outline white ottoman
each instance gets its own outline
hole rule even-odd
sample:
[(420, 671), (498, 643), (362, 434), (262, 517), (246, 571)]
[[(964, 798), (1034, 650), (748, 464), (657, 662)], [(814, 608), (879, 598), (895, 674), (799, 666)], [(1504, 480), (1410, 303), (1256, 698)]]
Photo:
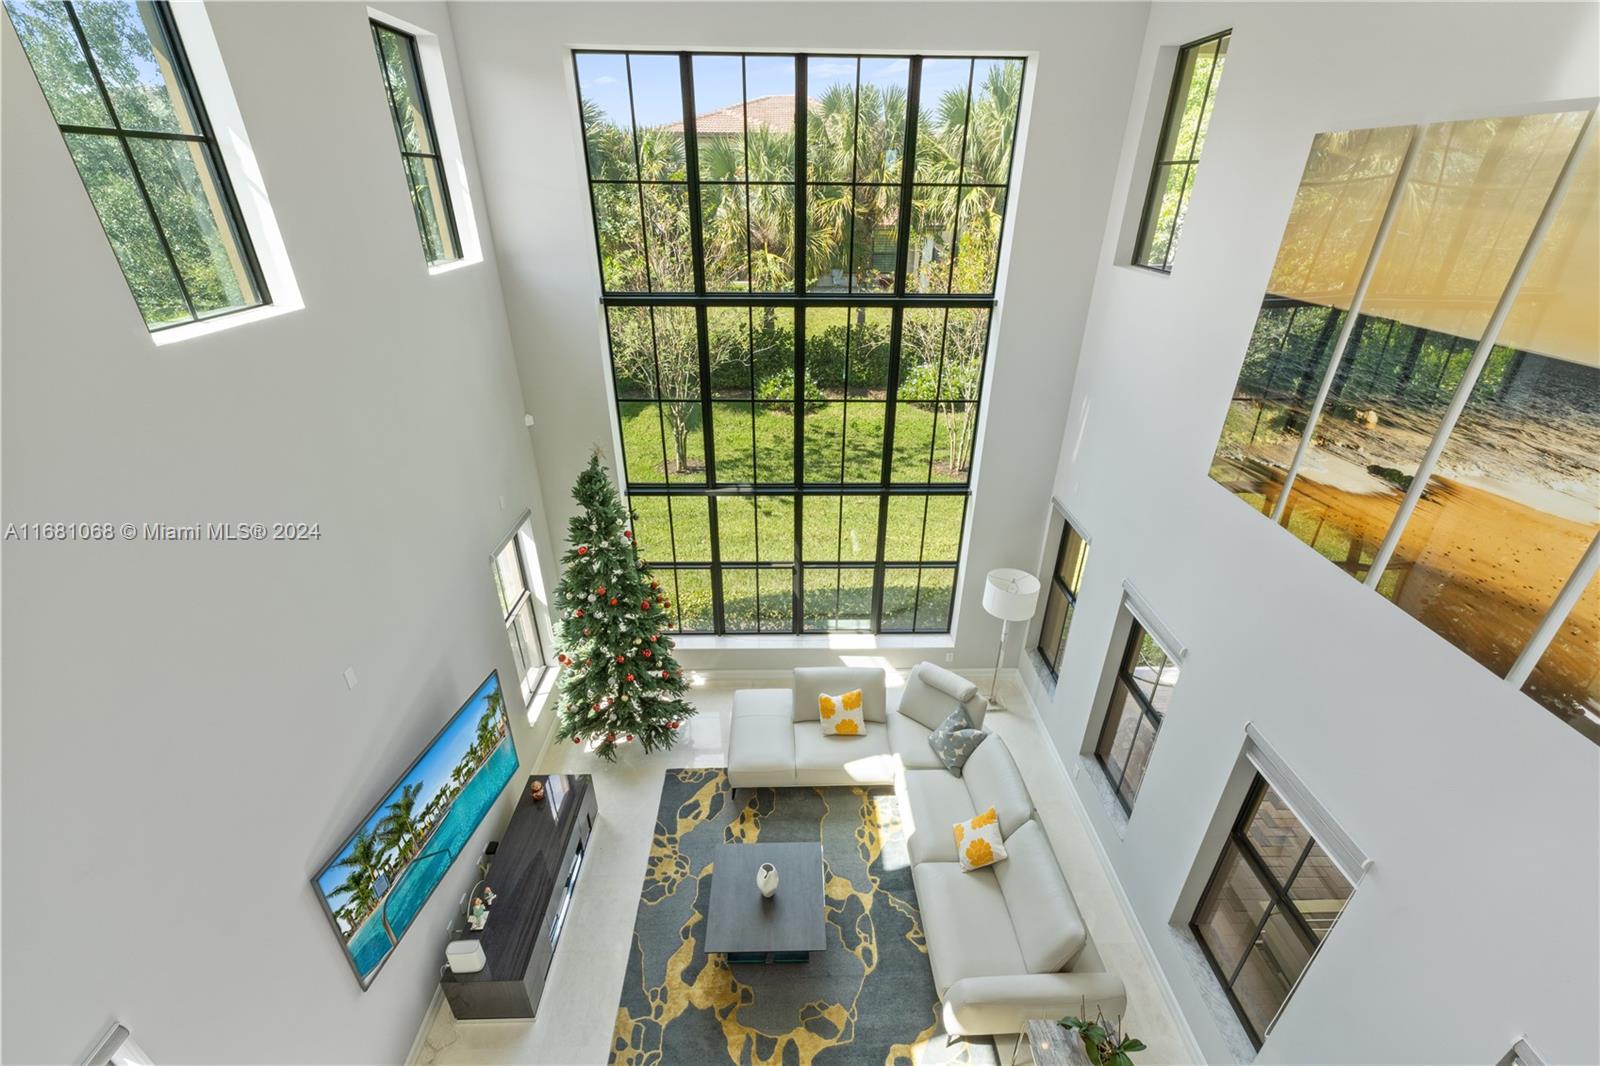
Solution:
[(796, 784), (794, 740), (794, 728), (791, 715), (792, 691), (788, 688), (742, 689), (734, 693), (728, 753), (728, 775), (731, 788), (790, 787)]

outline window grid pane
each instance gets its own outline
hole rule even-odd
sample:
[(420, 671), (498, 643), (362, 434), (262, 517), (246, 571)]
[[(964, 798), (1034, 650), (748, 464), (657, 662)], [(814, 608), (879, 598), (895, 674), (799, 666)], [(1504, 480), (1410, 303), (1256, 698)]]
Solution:
[(460, 243), (427, 93), (415, 37), (376, 21), (371, 22), (372, 34), (413, 207), (427, 262), (435, 266), (461, 259)]
[(1257, 776), (1189, 926), (1254, 1045), (1259, 1048), (1273, 1019), (1278, 1014), (1322, 938), (1333, 927), (1354, 888), (1263, 777)]
[(1164, 718), (1165, 709), (1179, 675), (1179, 667), (1138, 622), (1133, 622), (1119, 665), (1111, 700), (1096, 749), (1097, 757), (1124, 809), (1131, 812)]
[(1184, 46), (1180, 50), (1137, 239), (1134, 264), (1169, 273), (1226, 60), (1231, 31), (1224, 32)]
[(161, 2), (47, 3), (36, 0), (8, 0), (4, 3), (146, 325), (152, 331), (258, 306), (270, 299), (168, 6)]
[(1063, 522), (1055, 564), (1046, 590), (1045, 613), (1037, 647), (1042, 660), (1052, 677), (1058, 677), (1068, 632), (1087, 555), (1087, 543), (1069, 522)]
[[(702, 610), (682, 591), (682, 632), (949, 632), (975, 437), (1023, 69), (1022, 60), (580, 52), (574, 56), (623, 449), (624, 481), (640, 525), (640, 543), (709, 602)], [(912, 175), (945, 207), (929, 226), (950, 232), (944, 243), (915, 236)], [(902, 295), (931, 291), (918, 278), (943, 271), (943, 285), (912, 307)], [(692, 518), (701, 552), (685, 556), (683, 524)], [(932, 76), (919, 102), (924, 66), (949, 65)]]

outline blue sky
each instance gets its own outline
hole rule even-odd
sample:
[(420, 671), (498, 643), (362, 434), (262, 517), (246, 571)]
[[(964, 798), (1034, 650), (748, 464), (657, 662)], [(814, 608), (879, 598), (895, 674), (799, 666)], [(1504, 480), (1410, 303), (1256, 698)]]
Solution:
[[(478, 722), (485, 710), (488, 696), (499, 689), (498, 674), (491, 675), (446, 727), (444, 731), (388, 795), (378, 809), (362, 825), (318, 877), (318, 883), (324, 894), (344, 880), (350, 871), (334, 865), (348, 854), (355, 835), (371, 830), (383, 817), (387, 806), (406, 785), (420, 781), (423, 787), (418, 796), (416, 809), (420, 810), (449, 779), (451, 773), (473, 742)], [(330, 908), (336, 912), (346, 901), (347, 894), (327, 897)]]
[[(642, 128), (683, 121), (677, 57), (673, 55), (635, 55), (629, 60), (621, 54), (580, 54), (578, 58), (579, 86), (584, 100), (598, 104), (619, 127), (629, 125), (628, 81), (631, 68), (635, 117)], [(694, 56), (696, 110), (705, 113), (767, 95), (792, 95), (794, 91), (794, 62), (792, 57), (755, 55), (745, 57), (742, 86), (739, 56)], [(855, 85), (858, 61), (852, 56), (812, 56), (807, 65), (808, 95), (816, 100), (833, 84)], [(930, 60), (924, 62), (923, 98), (933, 102), (950, 87), (965, 88), (970, 60)], [(864, 58), (859, 61), (861, 82), (905, 88), (909, 74), (909, 60), (894, 58)]]

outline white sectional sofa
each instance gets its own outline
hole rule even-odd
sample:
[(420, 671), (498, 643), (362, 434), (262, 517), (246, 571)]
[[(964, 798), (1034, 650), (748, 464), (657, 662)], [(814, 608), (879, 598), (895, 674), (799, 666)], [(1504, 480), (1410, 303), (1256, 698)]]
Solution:
[[(930, 733), (959, 705), (980, 728), (987, 709), (974, 684), (931, 663), (914, 667), (903, 690), (886, 691), (884, 672), (870, 668), (798, 668), (791, 689), (754, 689), (735, 692), (729, 748), (729, 781), (733, 788), (863, 785), (895, 785), (935, 984), (942, 999), (944, 1026), (953, 1035), (996, 1035), (1024, 1033), (1028, 1018), (1052, 1018), (1101, 1010), (1113, 1018), (1125, 1009), (1123, 982), (1104, 968), (1007, 746), (992, 733), (972, 753), (959, 776), (947, 770), (928, 742)], [(959, 865), (952, 826), (992, 807), (996, 810), (1008, 857), (991, 867), (967, 873)], [(819, 725), (818, 695), (840, 693), (861, 688), (866, 731), (860, 736), (824, 736)]]

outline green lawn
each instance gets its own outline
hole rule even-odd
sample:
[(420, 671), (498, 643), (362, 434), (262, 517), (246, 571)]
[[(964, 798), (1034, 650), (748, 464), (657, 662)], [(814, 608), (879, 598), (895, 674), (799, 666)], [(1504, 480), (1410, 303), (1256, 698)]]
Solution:
[[(658, 567), (711, 562), (711, 508), (716, 507), (726, 629), (732, 632), (789, 632), (792, 625), (795, 501), (794, 495), (707, 498), (693, 493), (705, 484), (704, 440), (699, 403), (684, 404), (685, 461), (680, 469), (670, 418), (655, 401), (622, 403), (625, 460), (630, 481), (684, 486), (686, 495), (631, 497), (640, 553)], [(850, 398), (818, 403), (804, 417), (804, 472), (807, 484), (862, 484), (862, 495), (807, 496), (800, 515), (806, 630), (870, 630), (872, 571), (837, 564), (872, 564), (876, 560), (886, 405), (880, 398)], [(784, 404), (714, 400), (712, 423), (719, 482), (794, 483), (794, 422)], [(958, 554), (966, 497), (913, 494), (889, 496), (884, 546), (886, 562), (953, 564)], [(951, 418), (927, 405), (897, 404), (891, 480), (913, 484), (965, 482), (949, 467), (946, 437)], [(888, 629), (945, 629), (955, 573), (949, 565), (889, 569), (884, 577), (883, 626)], [(674, 584), (685, 631), (710, 631), (712, 592), (709, 570), (661, 571), (660, 580)], [(759, 563), (790, 564), (774, 569), (738, 565)]]
[[(642, 484), (704, 484), (706, 461), (699, 402), (624, 401), (620, 405), (628, 481)], [(882, 452), (887, 404), (876, 398), (820, 401), (805, 415), (803, 469), (805, 483), (879, 483), (882, 473)], [(783, 404), (713, 401), (712, 427), (719, 482), (794, 482), (794, 429), (792, 413)], [(953, 420), (949, 413), (937, 414), (931, 405), (896, 402), (891, 481), (895, 483), (964, 483), (970, 461), (970, 434), (966, 454), (952, 466), (948, 436)], [(682, 418), (684, 444), (681, 459), (674, 430), (674, 414)]]

